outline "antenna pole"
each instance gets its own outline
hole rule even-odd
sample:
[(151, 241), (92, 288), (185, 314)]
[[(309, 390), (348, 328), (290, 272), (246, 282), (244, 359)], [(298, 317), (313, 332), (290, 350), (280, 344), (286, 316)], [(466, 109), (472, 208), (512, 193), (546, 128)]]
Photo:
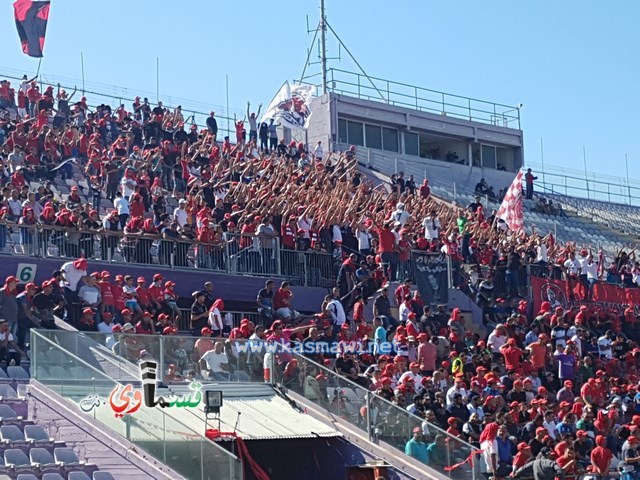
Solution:
[(326, 25), (342, 46), (353, 61), (370, 83), (374, 89), (379, 94), (381, 98), (385, 103), (389, 103), (387, 97), (386, 99), (382, 93), (373, 81), (365, 71), (349, 50), (345, 44), (340, 38), (332, 27), (325, 21)]
[(319, 27), (317, 27), (314, 32), (313, 38), (311, 42), (311, 46), (308, 50), (307, 58), (306, 59), (302, 74), (301, 74), (299, 83), (300, 83), (304, 80), (307, 67), (309, 64), (310, 57), (316, 40)]
[(325, 8), (325, 4), (324, 0), (320, 0), (320, 4), (321, 16), (320, 20), (321, 42), (321, 57), (322, 79), (322, 90), (323, 94), (327, 94), (327, 68), (326, 45), (326, 27)]

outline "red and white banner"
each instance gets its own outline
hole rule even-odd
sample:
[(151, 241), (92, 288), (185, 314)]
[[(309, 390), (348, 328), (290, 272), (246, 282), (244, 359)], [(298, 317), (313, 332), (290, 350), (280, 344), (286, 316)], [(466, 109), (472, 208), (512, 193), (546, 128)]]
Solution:
[[(575, 282), (573, 295), (570, 295), (568, 281), (546, 279), (537, 277), (531, 277), (531, 282), (534, 304), (534, 312), (540, 311), (541, 302), (549, 301), (553, 310), (554, 308), (560, 306), (566, 309), (580, 306), (580, 300), (582, 293), (582, 286)], [(591, 306), (622, 314), (628, 306), (634, 307), (636, 315), (640, 313), (640, 288), (623, 288), (610, 284), (599, 282), (594, 287)], [(573, 297), (577, 300), (569, 300)]]
[(496, 214), (496, 218), (503, 219), (510, 229), (515, 232), (523, 228), (524, 224), (522, 192), (522, 184), (523, 174), (521, 170), (517, 175), (505, 194), (504, 200)]

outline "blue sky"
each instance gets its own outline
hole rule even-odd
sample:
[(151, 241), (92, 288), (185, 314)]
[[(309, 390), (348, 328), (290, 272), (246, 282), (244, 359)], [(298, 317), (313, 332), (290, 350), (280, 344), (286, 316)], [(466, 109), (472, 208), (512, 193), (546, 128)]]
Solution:
[[(630, 178), (640, 178), (634, 167), (640, 159), (636, 142), (640, 76), (636, 53), (640, 35), (636, 25), (640, 12), (640, 2), (578, 0), (493, 0), (485, 3), (474, 0), (433, 1), (326, 0), (328, 20), (370, 75), (495, 102), (525, 106), (522, 110), (526, 162), (540, 162), (540, 138), (544, 141), (544, 163), (583, 171), (582, 145), (586, 147), (588, 171), (625, 177), (625, 152), (629, 156)], [(306, 32), (305, 14), (314, 25), (318, 18), (318, 1), (277, 0), (269, 2), (196, 1), (184, 0), (180, 2), (129, 0), (89, 1), (53, 0), (41, 74), (77, 80), (81, 78), (80, 51), (84, 54), (86, 85), (107, 84), (151, 93), (156, 91), (156, 57), (160, 63), (160, 94), (186, 104), (183, 99), (193, 100), (203, 110), (225, 111), (225, 75), (229, 75), (229, 103), (232, 111), (242, 112), (247, 102), (267, 104), (284, 80), (300, 76), (311, 37)], [(36, 72), (38, 61), (21, 54), (10, 4), (7, 0), (0, 11), (0, 73)], [(342, 60), (331, 65), (350, 70), (355, 68), (343, 50)], [(329, 42), (329, 55), (337, 55), (337, 43)]]

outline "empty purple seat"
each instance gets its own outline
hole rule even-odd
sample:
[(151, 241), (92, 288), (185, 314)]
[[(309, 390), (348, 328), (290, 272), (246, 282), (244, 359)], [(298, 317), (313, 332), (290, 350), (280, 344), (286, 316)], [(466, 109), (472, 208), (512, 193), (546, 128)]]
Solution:
[(34, 447), (29, 450), (29, 455), (31, 463), (40, 465), (41, 468), (54, 467), (58, 466), (56, 461), (55, 461), (53, 456), (47, 449), (39, 447)]
[(46, 473), (42, 476), (42, 480), (64, 480), (64, 478), (61, 474), (57, 473)]
[(83, 471), (77, 471), (75, 472), (70, 472), (68, 475), (67, 480), (91, 480), (91, 478)]
[(45, 432), (43, 428), (38, 425), (24, 425), (24, 434), (26, 439), (37, 443), (42, 442), (53, 442), (53, 439), (49, 437), (49, 435)]
[(17, 480), (38, 480), (38, 478), (36, 475), (29, 473), (22, 473), (24, 474), (20, 474), (17, 476)]
[(19, 449), (15, 449), (11, 448), (4, 451), (4, 462), (7, 467), (11, 467), (16, 473), (34, 473), (34, 469), (29, 458), (23, 451)]
[(93, 480), (114, 480), (114, 477), (109, 472), (103, 471), (95, 471), (97, 472), (93, 472)]

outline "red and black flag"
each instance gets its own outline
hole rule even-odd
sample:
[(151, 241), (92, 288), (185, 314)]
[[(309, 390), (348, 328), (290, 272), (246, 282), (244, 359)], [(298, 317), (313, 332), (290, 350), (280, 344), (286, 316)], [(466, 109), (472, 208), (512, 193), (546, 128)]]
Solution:
[(15, 0), (14, 5), (15, 21), (23, 52), (32, 57), (42, 57), (44, 45), (46, 28), (49, 15), (50, 3), (48, 0)]

